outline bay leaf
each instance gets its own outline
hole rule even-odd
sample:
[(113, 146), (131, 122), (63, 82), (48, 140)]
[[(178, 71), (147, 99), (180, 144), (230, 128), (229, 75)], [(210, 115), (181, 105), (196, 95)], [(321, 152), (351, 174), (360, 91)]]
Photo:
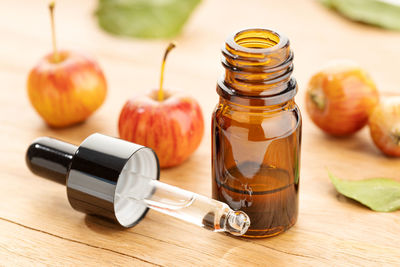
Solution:
[(329, 176), (337, 191), (345, 196), (355, 200), (375, 211), (384, 212), (391, 212), (400, 209), (400, 182), (387, 178), (375, 178), (360, 180), (343, 180), (336, 177), (331, 173), (329, 171)]
[(167, 38), (174, 37), (180, 33), (185, 23), (194, 9), (199, 4), (201, 0), (99, 0), (96, 13), (100, 27), (106, 31), (113, 34), (141, 38)]
[(400, 0), (320, 0), (323, 4), (338, 11), (340, 13), (349, 18), (353, 20), (362, 22), (378, 26), (385, 28), (396, 30), (400, 30)]

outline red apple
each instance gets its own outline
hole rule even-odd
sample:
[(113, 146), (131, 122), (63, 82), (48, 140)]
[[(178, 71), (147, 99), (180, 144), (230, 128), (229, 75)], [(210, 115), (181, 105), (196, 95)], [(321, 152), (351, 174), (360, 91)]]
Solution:
[(379, 95), (375, 85), (367, 73), (356, 64), (349, 61), (335, 61), (314, 75), (313, 75), (309, 82), (306, 94), (306, 109), (312, 120), (317, 126), (327, 133), (337, 136), (344, 136), (352, 134), (364, 127), (368, 122), (368, 117), (370, 113), (379, 100)]
[(162, 67), (160, 86), (160, 90), (151, 91), (145, 95), (134, 97), (125, 104), (121, 112), (119, 119), (119, 134), (122, 139), (143, 145), (152, 148), (158, 155), (161, 167), (170, 167), (178, 165), (187, 159), (196, 149), (199, 145), (202, 139), (204, 131), (204, 122), (201, 109), (199, 105), (195, 99), (182, 93), (170, 91), (163, 91), (162, 85), (165, 61), (167, 53), (175, 46), (171, 43), (165, 54)]
[(185, 160), (194, 152), (201, 142), (204, 130), (204, 123), (202, 114), (199, 104), (192, 98), (178, 93), (166, 92), (166, 98), (161, 102), (156, 99), (156, 92), (151, 92), (147, 95), (139, 96), (131, 99), (124, 105), (119, 118), (119, 135), (123, 139), (152, 148), (158, 155), (161, 167), (169, 167), (177, 165), (181, 163)]
[(370, 134), (376, 146), (385, 154), (389, 156), (400, 157), (400, 97), (392, 97), (383, 100), (380, 104), (376, 106), (371, 115), (369, 121)]
[(53, 52), (40, 60), (39, 62), (30, 72), (27, 83), (28, 96), (33, 106), (39, 114), (50, 126), (57, 127), (63, 127), (84, 121), (87, 118), (103, 103), (106, 96), (107, 88), (105, 77), (98, 64), (92, 59), (76, 52), (62, 51), (57, 51), (55, 41), (53, 15), (54, 3), (51, 3), (50, 9), (53, 33)]

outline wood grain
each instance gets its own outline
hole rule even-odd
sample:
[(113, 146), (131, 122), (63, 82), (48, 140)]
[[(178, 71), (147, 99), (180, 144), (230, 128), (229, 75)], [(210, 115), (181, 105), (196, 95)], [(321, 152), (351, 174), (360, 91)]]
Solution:
[(126, 264), (148, 266), (153, 266), (155, 265), (130, 255), (125, 254), (109, 249), (94, 246), (80, 241), (67, 239), (63, 237), (52, 234), (45, 231), (32, 228), (26, 226), (2, 219), (0, 222), (0, 228), (2, 232), (2, 240), (0, 254), (1, 260), (7, 260), (8, 264), (16, 266), (23, 266), (69, 265), (71, 266), (81, 261), (90, 266), (103, 265), (126, 266)]
[[(270, 265), (275, 266), (311, 265), (364, 266), (400, 265), (400, 213), (379, 213), (373, 212), (337, 194), (328, 179), (326, 167), (340, 177), (352, 179), (382, 176), (400, 179), (400, 160), (385, 157), (372, 145), (367, 128), (347, 140), (324, 136), (310, 121), (303, 108), (304, 89), (311, 74), (321, 65), (334, 58), (349, 58), (357, 61), (368, 70), (382, 92), (400, 94), (398, 69), (400, 40), (399, 33), (350, 22), (319, 5), (317, 1), (245, 1), (235, 0), (203, 1), (178, 39), (179, 47), (170, 54), (164, 86), (181, 89), (196, 97), (202, 106), (207, 125), (210, 125), (211, 112), (218, 100), (214, 85), (222, 72), (220, 64), (220, 48), (228, 33), (241, 28), (255, 26), (278, 29), (289, 37), (295, 54), (295, 73), (300, 89), (297, 101), (303, 113), (304, 122), (299, 221), (290, 231), (276, 237), (258, 240), (234, 238), (223, 234), (216, 234), (151, 211), (141, 223), (133, 228), (124, 230), (106, 221), (79, 213), (71, 209), (66, 198), (65, 187), (36, 177), (27, 170), (24, 160), (25, 149), (34, 138), (45, 135), (55, 137), (78, 144), (89, 134), (96, 132), (117, 136), (117, 121), (120, 109), (127, 98), (157, 86), (162, 53), (168, 41), (152, 41), (113, 37), (99, 30), (93, 15), (97, 1), (59, 1), (56, 11), (57, 38), (61, 47), (87, 52), (95, 56), (103, 67), (109, 84), (109, 92), (105, 104), (87, 122), (70, 128), (58, 130), (48, 128), (36, 114), (27, 99), (25, 85), (28, 71), (51, 47), (49, 23), (45, 1), (3, 0), (0, 11), (0, 138), (1, 142), (0, 165), (2, 172), (0, 182), (0, 266), (68, 265), (133, 266), (151, 265), (180, 266), (192, 265), (201, 266), (233, 265), (242, 266)], [(205, 137), (200, 147), (188, 161), (178, 167), (161, 171), (162, 181), (209, 196), (211, 191), (210, 132), (206, 127)]]

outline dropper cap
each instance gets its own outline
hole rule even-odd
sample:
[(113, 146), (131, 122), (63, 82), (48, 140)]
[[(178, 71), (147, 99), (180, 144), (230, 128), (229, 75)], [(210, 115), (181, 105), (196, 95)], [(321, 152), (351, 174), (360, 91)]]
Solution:
[[(136, 187), (135, 182), (129, 184), (121, 173), (123, 170), (135, 172), (152, 179), (159, 180), (159, 165), (157, 155), (149, 148), (119, 139), (96, 133), (86, 138), (79, 147), (53, 138), (43, 137), (36, 139), (29, 147), (26, 154), (26, 161), (29, 168), (35, 174), (67, 186), (67, 194), (69, 202), (74, 209), (91, 215), (95, 215), (111, 219), (124, 227), (130, 227), (138, 223), (144, 216), (148, 210), (146, 205), (117, 197), (128, 187)], [(153, 193), (144, 191), (141, 197), (145, 197)]]
[(124, 227), (130, 227), (138, 223), (145, 215), (149, 207), (157, 211), (208, 229), (217, 232), (227, 232), (234, 235), (241, 236), (246, 232), (250, 224), (250, 219), (244, 212), (232, 210), (227, 204), (158, 181), (159, 177), (159, 165), (157, 155), (149, 148), (119, 139), (99, 134), (93, 134), (84, 140), (79, 147), (52, 138), (44, 137), (35, 140), (29, 147), (26, 154), (27, 165), (33, 173), (67, 186), (67, 194), (69, 202), (73, 208), (84, 213), (108, 218), (113, 220)]

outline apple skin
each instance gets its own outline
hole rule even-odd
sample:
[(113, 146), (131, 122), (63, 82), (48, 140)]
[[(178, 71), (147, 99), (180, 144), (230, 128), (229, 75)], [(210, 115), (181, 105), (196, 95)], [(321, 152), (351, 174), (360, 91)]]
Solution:
[(157, 101), (157, 91), (152, 91), (147, 95), (138, 96), (127, 101), (120, 114), (119, 121), (119, 132), (120, 138), (142, 145), (152, 148), (156, 153), (159, 159), (160, 167), (164, 168), (179, 165), (189, 157), (198, 147), (202, 139), (204, 132), (204, 121), (201, 109), (196, 100), (180, 93), (165, 91), (165, 99), (162, 101)]
[(374, 83), (366, 72), (354, 63), (346, 61), (335, 61), (311, 77), (306, 94), (306, 109), (312, 120), (318, 127), (327, 133), (336, 136), (347, 136), (352, 134), (363, 128), (368, 122), (369, 115), (375, 106), (379, 101), (379, 94)]
[(52, 53), (43, 57), (35, 67), (30, 71), (27, 83), (27, 89), (29, 98), (33, 106), (46, 123), (53, 127), (66, 127), (86, 120), (95, 110), (99, 108), (104, 101), (107, 93), (107, 85), (105, 77), (98, 64), (92, 59), (77, 52), (65, 51), (59, 51), (60, 61), (56, 63), (53, 62), (53, 55)]
[(382, 152), (388, 156), (396, 157), (400, 157), (400, 97), (392, 97), (383, 100), (380, 104), (376, 106), (371, 115), (369, 121), (369, 127), (371, 136), (375, 144)]

